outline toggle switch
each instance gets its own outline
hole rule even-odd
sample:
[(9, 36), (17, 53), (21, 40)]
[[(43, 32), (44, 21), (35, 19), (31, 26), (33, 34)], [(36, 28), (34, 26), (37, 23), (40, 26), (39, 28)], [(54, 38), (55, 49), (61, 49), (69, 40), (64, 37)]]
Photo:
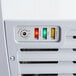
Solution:
[(55, 28), (51, 28), (51, 38), (54, 39), (55, 39)]
[(34, 35), (35, 39), (39, 39), (39, 28), (35, 28), (34, 33)]
[(43, 38), (46, 39), (47, 39), (47, 28), (43, 28)]

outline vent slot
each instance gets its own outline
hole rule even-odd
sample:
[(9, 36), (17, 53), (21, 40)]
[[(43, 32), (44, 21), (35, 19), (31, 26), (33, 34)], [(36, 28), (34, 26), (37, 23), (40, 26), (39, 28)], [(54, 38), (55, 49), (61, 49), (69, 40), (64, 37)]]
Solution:
[(58, 76), (58, 74), (23, 74), (20, 76)]
[(73, 76), (76, 76), (76, 73), (74, 73)]
[(24, 51), (58, 51), (60, 49), (56, 48), (53, 48), (49, 49), (51, 48), (47, 48), (43, 49), (45, 48), (41, 49), (27, 49), (23, 48), (19, 50), (23, 52)]
[(73, 61), (73, 63), (76, 63), (76, 61)]
[(73, 39), (76, 39), (76, 36), (73, 36)]
[(57, 64), (59, 62), (57, 61), (19, 61), (20, 64)]
[(76, 48), (73, 48), (73, 51), (76, 51)]

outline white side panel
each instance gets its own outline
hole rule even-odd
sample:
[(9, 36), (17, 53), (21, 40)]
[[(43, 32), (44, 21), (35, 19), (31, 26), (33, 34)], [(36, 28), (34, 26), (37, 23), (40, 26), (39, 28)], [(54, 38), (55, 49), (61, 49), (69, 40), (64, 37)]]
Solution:
[(5, 45), (4, 32), (4, 27), (2, 18), (1, 7), (1, 0), (0, 1), (0, 76), (9, 76), (8, 70), (7, 59), (6, 50)]

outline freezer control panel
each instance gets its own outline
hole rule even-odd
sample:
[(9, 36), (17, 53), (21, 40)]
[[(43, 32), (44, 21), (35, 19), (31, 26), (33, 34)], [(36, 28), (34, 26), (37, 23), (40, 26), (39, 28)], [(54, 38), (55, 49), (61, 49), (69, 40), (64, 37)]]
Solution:
[(15, 32), (15, 37), (17, 41), (52, 41), (53, 42), (60, 41), (60, 27), (58, 26), (54, 26), (50, 25), (50, 26), (45, 25), (47, 26), (17, 26)]

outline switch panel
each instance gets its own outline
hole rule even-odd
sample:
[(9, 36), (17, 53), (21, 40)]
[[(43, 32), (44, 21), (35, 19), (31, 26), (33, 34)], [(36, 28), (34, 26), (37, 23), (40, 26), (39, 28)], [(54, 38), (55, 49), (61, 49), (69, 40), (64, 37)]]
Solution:
[(60, 32), (59, 34), (60, 30), (60, 27), (58, 26), (53, 26), (49, 25), (51, 26), (17, 26), (15, 32), (15, 39), (18, 41), (49, 41), (56, 42), (60, 40)]

